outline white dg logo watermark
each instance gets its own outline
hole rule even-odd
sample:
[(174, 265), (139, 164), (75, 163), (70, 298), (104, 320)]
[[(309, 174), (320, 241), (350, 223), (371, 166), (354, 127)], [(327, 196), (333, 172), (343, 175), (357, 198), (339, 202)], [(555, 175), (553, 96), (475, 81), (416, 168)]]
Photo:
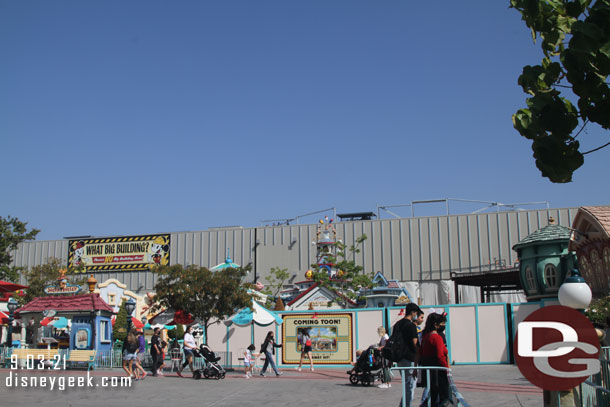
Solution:
[[(589, 343), (578, 341), (578, 332), (571, 326), (561, 322), (549, 321), (526, 321), (518, 324), (519, 339), (518, 346), (518, 355), (522, 357), (532, 357), (534, 364), (539, 371), (547, 375), (559, 378), (575, 378), (592, 375), (600, 371), (600, 362), (596, 357), (586, 358), (574, 358), (568, 359), (568, 363), (572, 365), (583, 365), (587, 367), (583, 370), (569, 371), (561, 371), (554, 368), (549, 364), (549, 358), (561, 357), (570, 353), (575, 349), (579, 349), (588, 354), (592, 355), (596, 355), (598, 351), (597, 347)], [(536, 350), (533, 349), (534, 328), (543, 329), (553, 329), (561, 333), (562, 337), (562, 341), (547, 344)]]

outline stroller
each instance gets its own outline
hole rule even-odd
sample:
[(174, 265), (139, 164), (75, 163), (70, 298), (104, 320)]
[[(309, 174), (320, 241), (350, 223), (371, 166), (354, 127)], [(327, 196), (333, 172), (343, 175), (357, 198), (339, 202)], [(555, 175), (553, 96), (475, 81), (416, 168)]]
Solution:
[(203, 344), (202, 344), (199, 349), (194, 351), (194, 356), (198, 357), (202, 357), (204, 360), (204, 364), (202, 368), (194, 371), (193, 378), (199, 380), (202, 376), (206, 378), (224, 379), (226, 373), (225, 369), (217, 362), (222, 358), (216, 356), (214, 352), (210, 348)]
[(381, 380), (383, 364), (382, 363), (382, 356), (380, 351), (374, 345), (363, 351), (357, 360), (354, 369), (348, 371), (350, 384), (357, 385), (359, 381), (363, 386), (369, 386), (373, 384), (375, 380)]

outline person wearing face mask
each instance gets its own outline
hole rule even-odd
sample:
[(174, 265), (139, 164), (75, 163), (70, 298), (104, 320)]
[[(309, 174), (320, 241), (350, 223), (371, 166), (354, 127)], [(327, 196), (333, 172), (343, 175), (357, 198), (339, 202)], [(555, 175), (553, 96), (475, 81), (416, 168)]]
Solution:
[[(402, 341), (404, 348), (401, 356), (401, 360), (397, 362), (399, 367), (406, 367), (413, 366), (417, 364), (419, 349), (419, 343), (416, 325), (414, 322), (421, 310), (416, 304), (410, 303), (405, 306), (405, 316), (394, 325), (393, 330), (402, 334)], [(405, 405), (410, 407), (414, 395), (416, 383), (416, 374), (414, 370), (405, 372), (405, 387), (404, 391), (405, 399)], [(402, 406), (402, 399), (399, 405)]]
[[(449, 368), (448, 357), (448, 351), (441, 335), (444, 333), (446, 322), (446, 316), (441, 314), (431, 313), (428, 317), (422, 334), (421, 355), (421, 365), (426, 366), (437, 366)], [(436, 370), (430, 370), (430, 397), (432, 401), (432, 406), (442, 406), (450, 400), (449, 384), (446, 371)]]

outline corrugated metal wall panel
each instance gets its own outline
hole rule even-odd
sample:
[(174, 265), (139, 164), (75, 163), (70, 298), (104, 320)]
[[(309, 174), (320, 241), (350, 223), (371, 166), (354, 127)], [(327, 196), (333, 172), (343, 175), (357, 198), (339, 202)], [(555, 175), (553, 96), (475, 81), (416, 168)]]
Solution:
[(441, 278), (440, 265), (441, 263), (440, 258), (443, 254), (439, 245), (439, 229), (438, 218), (427, 218), (427, 228), (429, 239), (428, 237), (429, 243), (428, 242), (429, 252), (429, 260), (428, 258), (429, 265), (430, 275), (429, 279), (434, 280)]
[(371, 266), (370, 270), (375, 273), (384, 269), (383, 249), (382, 244), (383, 234), (381, 225), (381, 221), (374, 221), (369, 223), (371, 232), (370, 232), (368, 241), (367, 243), (372, 247)]
[(448, 217), (444, 218), (438, 218), (439, 232), (439, 241), (440, 253), (443, 253), (440, 257), (440, 262), (439, 266), (441, 270), (441, 279), (446, 279), (450, 278), (450, 273), (452, 258), (452, 252), (450, 248), (450, 241), (449, 218)]
[(389, 228), (389, 244), (391, 263), (391, 269), (390, 278), (395, 279), (401, 280), (402, 270), (401, 258), (400, 253), (401, 248), (400, 229), (400, 220), (396, 219), (392, 219), (388, 224)]
[(461, 269), (461, 256), (459, 232), (459, 224), (457, 216), (449, 216), (448, 219), (448, 227), (449, 231), (448, 233), (449, 249), (451, 254), (450, 265), (450, 269)]
[(401, 250), (402, 260), (401, 281), (413, 281), (413, 260), (411, 242), (411, 230), (410, 219), (400, 219), (401, 239), (401, 244), (400, 246)]
[(499, 233), (498, 214), (494, 216), (490, 216), (488, 219), (488, 235), (490, 251), (489, 258), (491, 263), (494, 264), (495, 261), (498, 261), (503, 258), (500, 248), (500, 241), (501, 237)]
[[(357, 263), (364, 266), (366, 272), (383, 271), (386, 277), (409, 281), (436, 279), (448, 279), (451, 272), (488, 265), (496, 260), (504, 260), (508, 266), (516, 261), (516, 255), (512, 250), (512, 246), (539, 228), (548, 224), (548, 215), (553, 216), (561, 225), (570, 226), (578, 208), (523, 211), (430, 217), (374, 220), (336, 223), (337, 235), (349, 248), (364, 233), (369, 237), (360, 247), (360, 253), (355, 256)], [(170, 264), (196, 264), (210, 268), (224, 261), (228, 247), (231, 251), (231, 257), (237, 264), (246, 265), (254, 260), (255, 239), (260, 240), (257, 258), (257, 272), (263, 281), (271, 267), (287, 268), (301, 280), (305, 272), (315, 260), (315, 247), (310, 243), (316, 238), (317, 224), (301, 225), (215, 229), (204, 231), (171, 233)], [(55, 241), (24, 242), (13, 252), (13, 265), (20, 267), (30, 267), (43, 264), (52, 256), (67, 261), (68, 241), (64, 239)], [(99, 282), (112, 277), (132, 286), (131, 289), (152, 290), (157, 277), (148, 272), (111, 272), (95, 274)], [(295, 245), (290, 244), (296, 238)]]

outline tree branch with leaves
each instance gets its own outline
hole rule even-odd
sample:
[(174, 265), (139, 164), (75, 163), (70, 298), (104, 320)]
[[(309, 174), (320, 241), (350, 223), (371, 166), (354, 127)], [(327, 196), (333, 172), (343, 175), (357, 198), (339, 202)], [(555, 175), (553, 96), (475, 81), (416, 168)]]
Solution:
[(208, 341), (207, 329), (214, 323), (219, 323), (232, 315), (240, 309), (251, 305), (252, 297), (248, 292), (249, 285), (241, 283), (247, 272), (247, 268), (235, 269), (227, 269), (217, 272), (213, 272), (206, 268), (192, 265), (185, 267), (179, 264), (170, 266), (160, 266), (154, 269), (159, 277), (155, 287), (156, 292), (154, 310), (159, 310), (163, 308), (184, 311), (190, 314), (203, 326), (204, 336)]
[(360, 248), (367, 238), (366, 233), (357, 238), (354, 245), (348, 246), (342, 242), (338, 241), (332, 244), (335, 248), (336, 255), (328, 254), (326, 257), (328, 262), (334, 264), (337, 273), (333, 279), (325, 269), (318, 269), (318, 264), (312, 264), (312, 279), (320, 285), (329, 289), (337, 293), (342, 298), (340, 303), (344, 308), (348, 308), (348, 300), (356, 300), (359, 294), (358, 293), (361, 288), (368, 288), (372, 287), (373, 273), (365, 273), (363, 267), (357, 264), (355, 260), (357, 254), (360, 253)]
[(285, 283), (289, 280), (290, 276), (287, 268), (273, 267), (272, 266), (269, 276), (265, 277), (266, 285), (262, 292), (268, 295), (268, 299), (265, 305), (269, 307), (274, 303), (278, 302), (279, 295), (283, 288)]
[(19, 219), (9, 216), (6, 218), (0, 216), (0, 280), (7, 280), (13, 282), (18, 282), (20, 272), (23, 272), (23, 268), (11, 267), (12, 257), (10, 252), (16, 249), (19, 243), (29, 240), (34, 240), (36, 236), (40, 231), (36, 229), (27, 230), (27, 223), (19, 221)]
[(84, 289), (87, 278), (82, 273), (84, 267), (72, 268), (66, 268), (63, 264), (62, 260), (55, 258), (49, 258), (46, 264), (34, 266), (29, 270), (24, 270), (23, 274), (26, 280), (27, 289), (25, 289), (25, 295), (16, 297), (17, 301), (22, 305), (27, 303), (38, 297), (48, 296), (44, 291), (47, 286), (51, 286), (57, 284), (61, 269), (66, 269), (65, 277), (71, 283)]
[[(539, 65), (525, 66), (517, 82), (530, 97), (526, 99), (527, 108), (519, 109), (512, 117), (514, 128), (524, 137), (532, 141), (533, 156), (542, 175), (555, 183), (571, 182), (574, 171), (583, 165), (585, 155), (609, 146), (610, 142), (589, 151), (582, 152), (578, 136), (589, 123), (595, 123), (605, 130), (610, 129), (610, 90), (608, 82), (610, 71), (610, 0), (549, 0), (545, 1), (525, 0), (510, 0), (510, 6), (521, 13), (522, 19), (531, 30), (533, 40), (542, 39), (541, 46), (544, 56)], [(559, 89), (569, 89), (575, 98), (575, 104)]]

